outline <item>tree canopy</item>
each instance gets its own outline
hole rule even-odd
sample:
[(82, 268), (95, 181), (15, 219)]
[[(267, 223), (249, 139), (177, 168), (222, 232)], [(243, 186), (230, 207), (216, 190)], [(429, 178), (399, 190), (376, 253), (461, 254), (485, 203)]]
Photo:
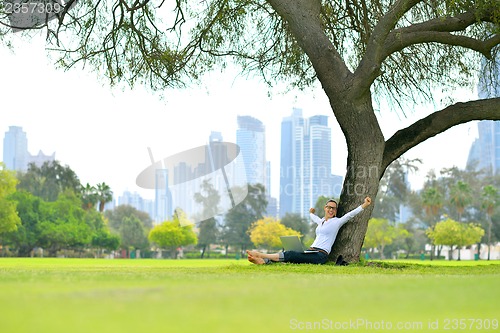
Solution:
[(256, 247), (263, 247), (269, 249), (275, 248), (279, 248), (282, 244), (279, 236), (285, 236), (292, 235), (303, 236), (300, 232), (287, 227), (278, 220), (268, 217), (264, 217), (266, 218), (260, 219), (252, 224), (249, 230), (250, 239)]
[(450, 251), (449, 255), (451, 260), (451, 253), (455, 246), (459, 248), (465, 246), (474, 244), (480, 241), (481, 237), (484, 235), (484, 230), (479, 225), (471, 223), (467, 224), (464, 224), (448, 218), (446, 220), (439, 222), (433, 227), (429, 228), (426, 232), (428, 236), (435, 245), (445, 245), (450, 246)]
[(79, 178), (73, 170), (68, 166), (61, 165), (59, 161), (52, 161), (50, 162), (44, 162), (41, 167), (33, 163), (30, 164), (27, 171), (18, 173), (19, 184), (17, 189), (25, 190), (47, 201), (56, 201), (59, 195), (66, 190), (70, 190), (76, 194), (81, 192), (81, 186)]
[(16, 189), (17, 180), (13, 172), (5, 168), (4, 164), (0, 162), (0, 234), (16, 230), (21, 221), (17, 213), (16, 208), (16, 202), (9, 198), (11, 194), (15, 193)]
[(183, 226), (180, 223), (178, 217), (174, 217), (173, 221), (166, 221), (161, 224), (156, 226), (149, 232), (148, 239), (157, 246), (161, 249), (168, 249), (175, 253), (175, 248), (180, 246), (184, 246), (197, 243), (197, 237), (193, 230), (193, 225), (191, 224)]
[[(34, 248), (41, 247), (47, 249), (50, 256), (55, 256), (59, 250), (82, 250), (92, 245), (101, 248), (115, 249), (113, 243), (93, 242), (93, 238), (99, 236), (103, 242), (103, 235), (109, 233), (100, 213), (94, 210), (84, 210), (80, 198), (71, 191), (67, 191), (59, 195), (57, 201), (46, 201), (26, 191), (20, 190), (11, 195), (17, 206), (17, 212), (21, 222), (17, 230), (7, 233), (3, 239), (7, 245), (11, 245), (16, 249), (19, 256), (28, 256)], [(110, 234), (108, 238), (114, 238)]]
[(384, 259), (384, 248), (388, 245), (392, 244), (395, 239), (400, 238), (405, 239), (403, 238), (409, 237), (409, 232), (399, 226), (395, 226), (391, 225), (387, 219), (371, 218), (368, 227), (364, 243), (365, 248), (377, 248), (379, 251), (382, 259)]

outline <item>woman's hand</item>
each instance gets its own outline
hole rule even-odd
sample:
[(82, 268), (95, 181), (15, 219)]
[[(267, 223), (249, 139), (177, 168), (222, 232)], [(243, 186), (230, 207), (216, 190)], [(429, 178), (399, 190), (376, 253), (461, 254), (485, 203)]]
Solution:
[(315, 213), (315, 208), (310, 208), (309, 212), (313, 214)]
[(363, 209), (365, 209), (370, 205), (372, 201), (370, 197), (368, 196), (364, 199), (364, 203), (361, 205)]

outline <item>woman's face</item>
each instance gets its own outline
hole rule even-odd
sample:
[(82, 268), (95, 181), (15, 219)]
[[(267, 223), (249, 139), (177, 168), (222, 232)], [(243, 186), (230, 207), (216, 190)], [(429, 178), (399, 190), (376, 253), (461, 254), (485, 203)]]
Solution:
[(334, 202), (328, 202), (325, 206), (324, 211), (325, 209), (325, 217), (328, 219), (333, 217), (336, 216), (337, 208), (337, 204)]

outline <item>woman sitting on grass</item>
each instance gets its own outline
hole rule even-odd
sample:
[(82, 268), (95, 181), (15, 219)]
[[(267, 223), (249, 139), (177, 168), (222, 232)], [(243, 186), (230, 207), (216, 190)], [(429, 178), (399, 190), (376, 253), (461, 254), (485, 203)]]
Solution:
[[(329, 200), (324, 207), (325, 213), (325, 218), (319, 218), (315, 213), (315, 209), (310, 207), (310, 214), (311, 220), (317, 224), (316, 233), (316, 238), (307, 252), (287, 251), (276, 253), (268, 254), (256, 251), (247, 250), (248, 260), (255, 264), (265, 264), (273, 262), (305, 263), (320, 264), (325, 264), (328, 260), (328, 256), (339, 230), (345, 223), (368, 207), (371, 203), (371, 197), (366, 197), (363, 204), (346, 214), (340, 218), (336, 217), (337, 209), (337, 202), (333, 200)], [(337, 260), (336, 264), (345, 264), (341, 255)]]

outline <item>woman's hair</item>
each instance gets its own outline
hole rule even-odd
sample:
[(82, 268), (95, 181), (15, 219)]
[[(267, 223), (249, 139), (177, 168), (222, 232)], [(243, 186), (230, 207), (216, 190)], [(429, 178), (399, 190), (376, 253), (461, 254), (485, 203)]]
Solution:
[(338, 205), (338, 204), (335, 200), (331, 199), (330, 199), (326, 202), (325, 206), (326, 205), (330, 202), (332, 202), (336, 204), (337, 207)]

